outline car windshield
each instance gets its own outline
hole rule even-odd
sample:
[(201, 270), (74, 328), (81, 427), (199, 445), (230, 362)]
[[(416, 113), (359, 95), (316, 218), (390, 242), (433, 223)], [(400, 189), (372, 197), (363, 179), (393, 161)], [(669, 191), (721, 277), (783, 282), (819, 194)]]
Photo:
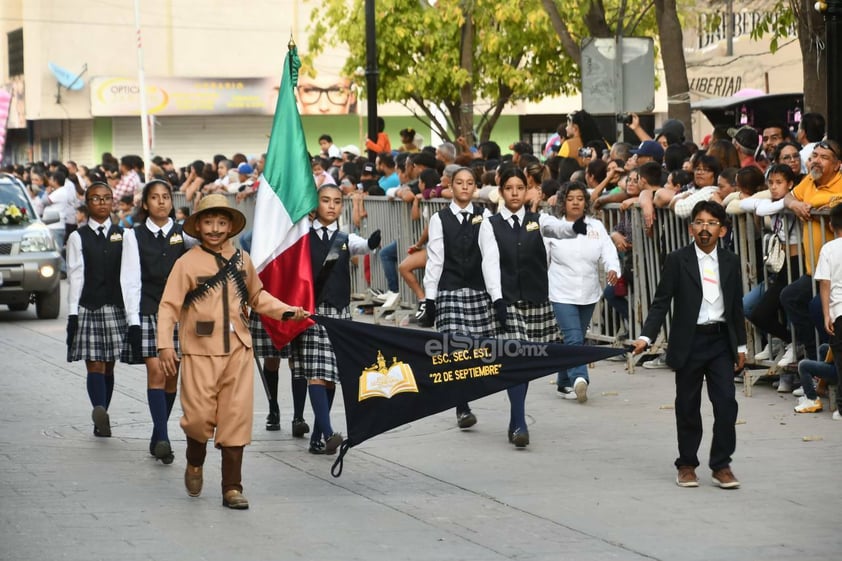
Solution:
[[(23, 211), (27, 218), (23, 221), (29, 222), (34, 215), (34, 211), (24, 191), (19, 185), (11, 182), (0, 181), (0, 205), (6, 213), (11, 204)], [(10, 222), (0, 220), (0, 223), (15, 223), (20, 221), (14, 220)]]

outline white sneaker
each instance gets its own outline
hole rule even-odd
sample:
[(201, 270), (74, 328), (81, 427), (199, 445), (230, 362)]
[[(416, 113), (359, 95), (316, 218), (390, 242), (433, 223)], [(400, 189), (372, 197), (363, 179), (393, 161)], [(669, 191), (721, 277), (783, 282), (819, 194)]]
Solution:
[(669, 368), (666, 362), (664, 353), (654, 359), (644, 363), (642, 366), (647, 369), (658, 369)]
[(772, 357), (772, 345), (770, 341), (760, 352), (755, 355), (755, 360), (770, 360)]
[(832, 420), (834, 420), (838, 421), (842, 420), (842, 414), (840, 414), (840, 412), (837, 408), (837, 411), (834, 411), (832, 416)]
[(381, 307), (388, 309), (393, 309), (397, 308), (400, 303), (401, 298), (399, 293), (388, 292), (385, 294), (386, 298)]
[(801, 404), (802, 403), (806, 400), (808, 400), (809, 399), (805, 396), (799, 396), (797, 400), (797, 404)]
[(804, 396), (804, 391), (803, 387), (800, 387), (792, 391), (792, 395), (796, 397), (800, 397)]
[(822, 403), (820, 399), (813, 400), (809, 399), (806, 399), (794, 407), (794, 411), (797, 413), (814, 413), (822, 411)]
[(585, 403), (588, 398), (587, 394), (588, 382), (582, 377), (577, 377), (574, 383), (574, 391), (576, 399), (580, 403)]
[(391, 298), (397, 295), (399, 298), (399, 294), (391, 291), (386, 291), (386, 292), (379, 294), (374, 295), (372, 299), (374, 303), (382, 304)]
[(777, 365), (783, 368), (791, 365), (797, 362), (796, 352), (796, 348), (794, 343), (790, 343), (786, 348), (783, 354), (778, 358)]
[(792, 383), (790, 381), (781, 379), (778, 384), (777, 391), (779, 393), (789, 393), (793, 391), (792, 387)]

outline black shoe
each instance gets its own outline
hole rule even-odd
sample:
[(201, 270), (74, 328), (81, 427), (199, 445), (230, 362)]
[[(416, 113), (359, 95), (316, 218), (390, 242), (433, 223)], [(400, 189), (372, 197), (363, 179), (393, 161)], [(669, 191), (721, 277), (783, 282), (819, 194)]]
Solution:
[(265, 427), (267, 431), (279, 431), (281, 427), (280, 426), (280, 417), (279, 413), (271, 412), (266, 416), (266, 427)]
[(325, 454), (330, 455), (335, 454), (337, 448), (341, 445), (343, 438), (340, 433), (334, 433), (325, 440)]
[(462, 412), (457, 415), (457, 424), (460, 429), (466, 429), (471, 427), (476, 424), (477, 420), (476, 416), (472, 412), (468, 411), (466, 412)]
[(105, 408), (101, 406), (97, 406), (93, 408), (92, 415), (92, 419), (95, 425), (94, 434), (99, 437), (111, 437), (111, 429), (109, 416)]
[(325, 455), (325, 444), (321, 441), (311, 441), (308, 451), (312, 454), (321, 455)]
[(302, 438), (306, 434), (310, 432), (310, 428), (303, 418), (292, 419), (292, 436), (298, 438)]
[(167, 465), (172, 464), (174, 460), (174, 455), (172, 451), (170, 443), (167, 441), (163, 440), (156, 443), (154, 449), (154, 456), (164, 464)]
[[(153, 440), (150, 440), (149, 447), (149, 452), (150, 456), (155, 456), (155, 449), (157, 442)], [(95, 430), (95, 435), (96, 433), (96, 428)]]
[(529, 434), (527, 430), (515, 429), (511, 434), (510, 442), (515, 445), (516, 448), (525, 448), (529, 443)]

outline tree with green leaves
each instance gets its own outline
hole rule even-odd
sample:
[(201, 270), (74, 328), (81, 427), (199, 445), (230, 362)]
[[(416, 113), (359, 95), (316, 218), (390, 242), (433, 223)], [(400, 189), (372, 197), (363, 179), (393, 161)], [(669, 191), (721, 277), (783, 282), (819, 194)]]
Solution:
[[(416, 0), (377, 0), (377, 33), (379, 80), (378, 102), (400, 102), (444, 139), (463, 136), (468, 142), (488, 140), (494, 126), (507, 105), (525, 101), (538, 101), (549, 96), (573, 93), (579, 89), (579, 68), (555, 38), (550, 19), (539, 0), (508, 2), (497, 0), (442, 0), (432, 3)], [(350, 52), (344, 70), (347, 75), (354, 75), (356, 69), (365, 66), (364, 0), (324, 0), (313, 13), (308, 55), (304, 60), (305, 66), (328, 45), (346, 44)], [(474, 130), (479, 130), (478, 139), (474, 138)]]
[(827, 90), (824, 78), (826, 74), (827, 55), (824, 51), (825, 33), (825, 24), (824, 17), (814, 9), (814, 0), (777, 0), (774, 4), (764, 15), (752, 31), (752, 38), (757, 39), (766, 36), (770, 36), (770, 52), (775, 52), (781, 39), (791, 37), (792, 29), (796, 29), (802, 56), (803, 90), (805, 111), (827, 115)]

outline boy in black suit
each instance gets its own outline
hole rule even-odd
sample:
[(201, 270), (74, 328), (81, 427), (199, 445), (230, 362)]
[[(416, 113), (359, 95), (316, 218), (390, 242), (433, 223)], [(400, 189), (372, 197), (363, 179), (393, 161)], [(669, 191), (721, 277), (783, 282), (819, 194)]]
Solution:
[(718, 242), (728, 231), (727, 216), (723, 207), (712, 201), (700, 201), (692, 210), (689, 231), (695, 242), (670, 254), (665, 261), (662, 276), (639, 339), (634, 342), (634, 354), (644, 351), (657, 336), (672, 302), (673, 311), (666, 363), (675, 370), (676, 388), (675, 410), (678, 438), (679, 456), (674, 463), (678, 469), (677, 484), (682, 487), (698, 487), (695, 469), (699, 464), (697, 454), (702, 436), (702, 421), (700, 411), (702, 383), (705, 379), (715, 418), (709, 464), (715, 484), (724, 489), (738, 488), (740, 484), (730, 469), (731, 456), (736, 448), (736, 423), (738, 407), (735, 397), (734, 370), (741, 370), (745, 362), (746, 333), (742, 304), (739, 258), (733, 253), (718, 246)]

